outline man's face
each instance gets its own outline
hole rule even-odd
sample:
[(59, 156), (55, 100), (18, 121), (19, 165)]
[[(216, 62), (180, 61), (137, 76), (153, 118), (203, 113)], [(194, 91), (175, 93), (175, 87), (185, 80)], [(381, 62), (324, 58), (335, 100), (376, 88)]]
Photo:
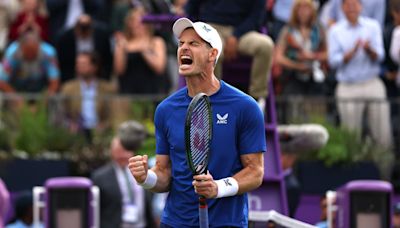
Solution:
[(360, 0), (344, 0), (342, 7), (344, 13), (347, 19), (351, 22), (356, 22), (360, 14), (362, 9), (362, 4), (361, 6)]
[(211, 57), (212, 48), (197, 34), (193, 28), (190, 28), (183, 31), (180, 37), (179, 42), (179, 46), (177, 52), (177, 56), (179, 67), (179, 74), (184, 76), (197, 75), (201, 74), (205, 69), (207, 65), (211, 62)]
[(21, 49), (24, 61), (33, 61), (38, 57), (39, 49), (39, 43), (36, 41), (32, 40), (28, 40), (23, 44), (21, 45)]
[(76, 60), (76, 71), (77, 75), (81, 77), (86, 78), (93, 76), (95, 72), (94, 73), (95, 69), (94, 66), (90, 60), (90, 56), (85, 54), (79, 54)]
[(127, 160), (134, 155), (133, 152), (127, 150), (123, 148), (123, 147), (121, 144), (119, 139), (114, 139), (111, 146), (111, 158), (118, 164), (122, 167), (124, 167), (128, 165), (129, 161)]

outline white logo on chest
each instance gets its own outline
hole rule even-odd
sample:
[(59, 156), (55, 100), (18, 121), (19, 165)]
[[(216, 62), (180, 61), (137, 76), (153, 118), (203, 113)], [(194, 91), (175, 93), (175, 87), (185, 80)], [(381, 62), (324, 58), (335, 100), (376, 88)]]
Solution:
[(216, 115), (218, 120), (217, 119), (217, 124), (227, 124), (228, 114), (227, 112), (226, 114), (222, 116), (219, 114)]

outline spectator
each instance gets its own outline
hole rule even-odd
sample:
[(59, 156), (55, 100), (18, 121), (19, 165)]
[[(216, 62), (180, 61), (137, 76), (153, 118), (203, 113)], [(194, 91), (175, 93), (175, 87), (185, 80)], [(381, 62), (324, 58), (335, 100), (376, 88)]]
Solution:
[[(378, 21), (379, 25), (383, 28), (385, 19), (386, 9), (386, 4), (385, 0), (361, 0), (362, 7), (361, 14), (362, 16), (372, 18)], [(342, 9), (341, 4), (343, 0), (330, 0), (331, 8), (330, 7), (329, 19), (330, 17), (329, 24), (331, 25), (345, 18), (346, 17), (344, 12)]]
[(42, 40), (47, 41), (49, 40), (48, 33), (48, 20), (47, 15), (44, 9), (44, 3), (40, 0), (21, 0), (21, 10), (10, 26), (9, 40), (12, 41), (16, 40), (20, 35), (29, 30), (32, 30), (39, 34)]
[(10, 195), (4, 183), (0, 177), (0, 228), (3, 228), (4, 226), (5, 220), (4, 220), (9, 208), (10, 204)]
[(100, 188), (100, 228), (131, 227), (155, 227), (151, 205), (151, 195), (137, 184), (135, 180), (130, 174), (127, 166), (129, 157), (133, 156), (140, 147), (145, 137), (146, 133), (144, 126), (135, 121), (127, 121), (120, 125), (117, 135), (113, 138), (110, 149), (111, 162), (94, 171), (92, 177), (93, 183)]
[(77, 54), (81, 52), (95, 52), (99, 54), (100, 60), (100, 64), (102, 67), (102, 71), (98, 73), (100, 78), (108, 80), (110, 79), (112, 67), (112, 58), (109, 32), (103, 27), (98, 24), (87, 14), (82, 14), (79, 18), (74, 28), (69, 29), (63, 32), (60, 36), (57, 44), (57, 48), (61, 72), (61, 83), (73, 78), (75, 61)]
[(283, 72), (280, 76), (281, 84), (283, 88), (282, 94), (287, 95), (323, 95), (323, 84), (325, 73), (321, 69), (324, 64), (326, 65), (327, 55), (327, 48), (325, 32), (324, 28), (317, 23), (317, 12), (313, 4), (312, 0), (296, 0), (293, 6), (289, 23), (282, 30), (276, 46), (276, 61), (283, 67)]
[[(128, 14), (125, 21), (125, 28), (123, 33), (116, 33), (115, 38), (116, 43), (114, 51), (114, 71), (118, 78), (119, 94), (126, 95), (151, 94), (164, 94), (167, 90), (165, 73), (167, 57), (167, 53), (165, 41), (160, 37), (154, 35), (150, 25), (142, 23), (142, 18), (146, 13), (143, 7), (138, 6), (131, 10)], [(119, 110), (115, 117), (116, 122), (124, 121), (129, 118), (131, 109), (130, 104), (131, 100), (126, 98), (120, 98), (116, 104)]]
[(158, 94), (163, 92), (165, 86), (162, 83), (166, 65), (166, 46), (164, 40), (161, 38), (153, 35), (152, 31), (149, 25), (142, 23), (142, 18), (145, 14), (143, 7), (136, 7), (127, 15), (125, 23), (125, 31), (116, 35), (116, 46), (114, 52), (114, 58), (115, 62), (114, 67), (114, 72), (118, 75), (119, 87), (119, 92), (122, 94)]
[[(186, 7), (187, 14), (192, 18), (200, 20), (210, 24), (220, 33), (224, 43), (224, 58), (228, 61), (236, 59), (239, 53), (253, 57), (251, 69), (250, 78), (249, 94), (257, 100), (262, 112), (265, 108), (265, 99), (268, 94), (268, 84), (272, 59), (273, 45), (271, 38), (264, 34), (258, 32), (262, 25), (265, 12), (265, 0), (259, 0), (252, 1), (242, 0), (207, 0), (203, 1), (195, 0), (189, 0)], [(216, 76), (222, 78), (222, 70), (221, 66), (222, 61), (220, 60), (216, 68)]]
[(46, 0), (47, 8), (49, 12), (49, 18), (52, 18), (49, 22), (49, 36), (51, 37), (51, 41), (54, 45), (56, 43), (59, 33), (63, 31), (74, 27), (80, 15), (85, 13), (91, 16), (95, 16), (100, 10), (102, 6), (103, 0)]
[(13, 42), (6, 50), (3, 62), (4, 72), (0, 77), (0, 90), (7, 92), (23, 92), (36, 93), (41, 92), (46, 89), (49, 95), (53, 95), (57, 92), (59, 85), (59, 71), (57, 62), (55, 49), (49, 44), (42, 41), (36, 33), (32, 31), (28, 31), (17, 41)]
[(365, 110), (367, 110), (367, 119), (368, 125), (372, 138), (385, 149), (390, 149), (392, 145), (392, 138), (390, 120), (390, 109), (386, 99), (386, 89), (379, 77), (380, 69), (380, 63), (384, 57), (384, 50), (380, 25), (375, 19), (360, 16), (362, 8), (361, 0), (343, 0), (342, 9), (346, 17), (346, 19), (339, 22), (332, 26), (328, 34), (328, 50), (330, 66), (336, 69), (336, 78), (338, 82), (335, 93), (338, 107), (341, 124), (348, 129), (357, 131), (361, 137), (363, 122), (363, 115)]
[(88, 143), (91, 144), (95, 132), (99, 133), (103, 132), (111, 127), (110, 116), (110, 109), (108, 105), (109, 98), (105, 96), (112, 94), (114, 90), (113, 86), (108, 82), (98, 78), (97, 72), (100, 66), (96, 55), (88, 52), (81, 52), (76, 59), (76, 78), (66, 82), (62, 87), (61, 94), (67, 97), (65, 99), (66, 105), (65, 105), (67, 120), (68, 118), (68, 128), (74, 133), (83, 133)]
[(11, 23), (14, 19), (18, 12), (20, 4), (19, 5), (19, 0), (0, 0), (0, 56), (4, 51), (6, 47), (9, 42), (8, 39), (9, 27)]

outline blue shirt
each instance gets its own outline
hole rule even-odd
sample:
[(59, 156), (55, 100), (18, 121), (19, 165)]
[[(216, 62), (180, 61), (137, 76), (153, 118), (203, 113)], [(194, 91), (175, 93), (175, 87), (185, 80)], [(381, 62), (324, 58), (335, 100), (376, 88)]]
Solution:
[(17, 91), (28, 92), (40, 92), (45, 87), (47, 79), (58, 79), (60, 74), (57, 62), (56, 49), (49, 44), (41, 41), (38, 57), (36, 61), (28, 62), (24, 61), (19, 50), (19, 42), (12, 42), (5, 52), (3, 63), (4, 70), (0, 75), (0, 81), (8, 81)]
[[(241, 155), (266, 151), (266, 141), (263, 115), (254, 99), (235, 88), (221, 81), (221, 86), (218, 92), (210, 96), (212, 109), (213, 135), (211, 145), (211, 151), (208, 168), (214, 179), (219, 179), (232, 176), (243, 168), (240, 159)], [(155, 115), (156, 135), (156, 153), (169, 156), (171, 163), (171, 186), (164, 211), (162, 215), (161, 222), (173, 227), (198, 227), (198, 196), (194, 191), (192, 184), (193, 178), (187, 162), (185, 149), (184, 130), (186, 111), (191, 100), (185, 87), (166, 99), (157, 107)], [(234, 226), (247, 227), (248, 221), (248, 204), (247, 193), (239, 195), (216, 199), (207, 199), (208, 205), (210, 227), (227, 226)]]
[[(367, 17), (372, 18), (378, 21), (381, 27), (382, 29), (384, 25), (385, 16), (386, 12), (386, 1), (384, 0), (361, 0), (362, 8), (361, 15)], [(331, 7), (330, 10), (329, 14), (330, 18), (336, 21), (342, 20), (346, 18), (342, 10), (342, 1), (344, 0), (330, 0)]]
[(186, 12), (190, 18), (208, 23), (214, 23), (229, 26), (233, 26), (233, 35), (238, 38), (250, 31), (258, 31), (262, 25), (265, 15), (265, 0), (250, 0), (252, 1), (244, 0), (189, 0), (185, 7)]
[(96, 86), (97, 88), (97, 83), (93, 81), (88, 83), (82, 80), (80, 83), (82, 98), (81, 106), (82, 110), (83, 127), (87, 129), (94, 129), (96, 126), (98, 122), (97, 118), (96, 105), (96, 99), (97, 93)]
[[(373, 19), (363, 17), (359, 17), (358, 23), (355, 25), (351, 25), (347, 20), (343, 20), (333, 25), (328, 32), (328, 58), (330, 66), (336, 69), (336, 77), (339, 82), (344, 82), (351, 83), (363, 81), (371, 79), (379, 75), (380, 71), (380, 63), (383, 59), (385, 54), (384, 49), (381, 30), (377, 21)], [(344, 63), (344, 55), (352, 49), (358, 40), (369, 41), (372, 49), (376, 52), (378, 57), (375, 61), (372, 61), (364, 49), (365, 48), (360, 47), (354, 56), (348, 63)]]

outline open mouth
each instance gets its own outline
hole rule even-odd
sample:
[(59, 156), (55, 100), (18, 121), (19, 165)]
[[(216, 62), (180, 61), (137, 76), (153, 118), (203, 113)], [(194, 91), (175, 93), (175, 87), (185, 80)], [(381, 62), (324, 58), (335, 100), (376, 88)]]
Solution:
[(193, 61), (190, 56), (181, 56), (180, 62), (181, 60), (181, 65), (190, 65), (194, 62)]

